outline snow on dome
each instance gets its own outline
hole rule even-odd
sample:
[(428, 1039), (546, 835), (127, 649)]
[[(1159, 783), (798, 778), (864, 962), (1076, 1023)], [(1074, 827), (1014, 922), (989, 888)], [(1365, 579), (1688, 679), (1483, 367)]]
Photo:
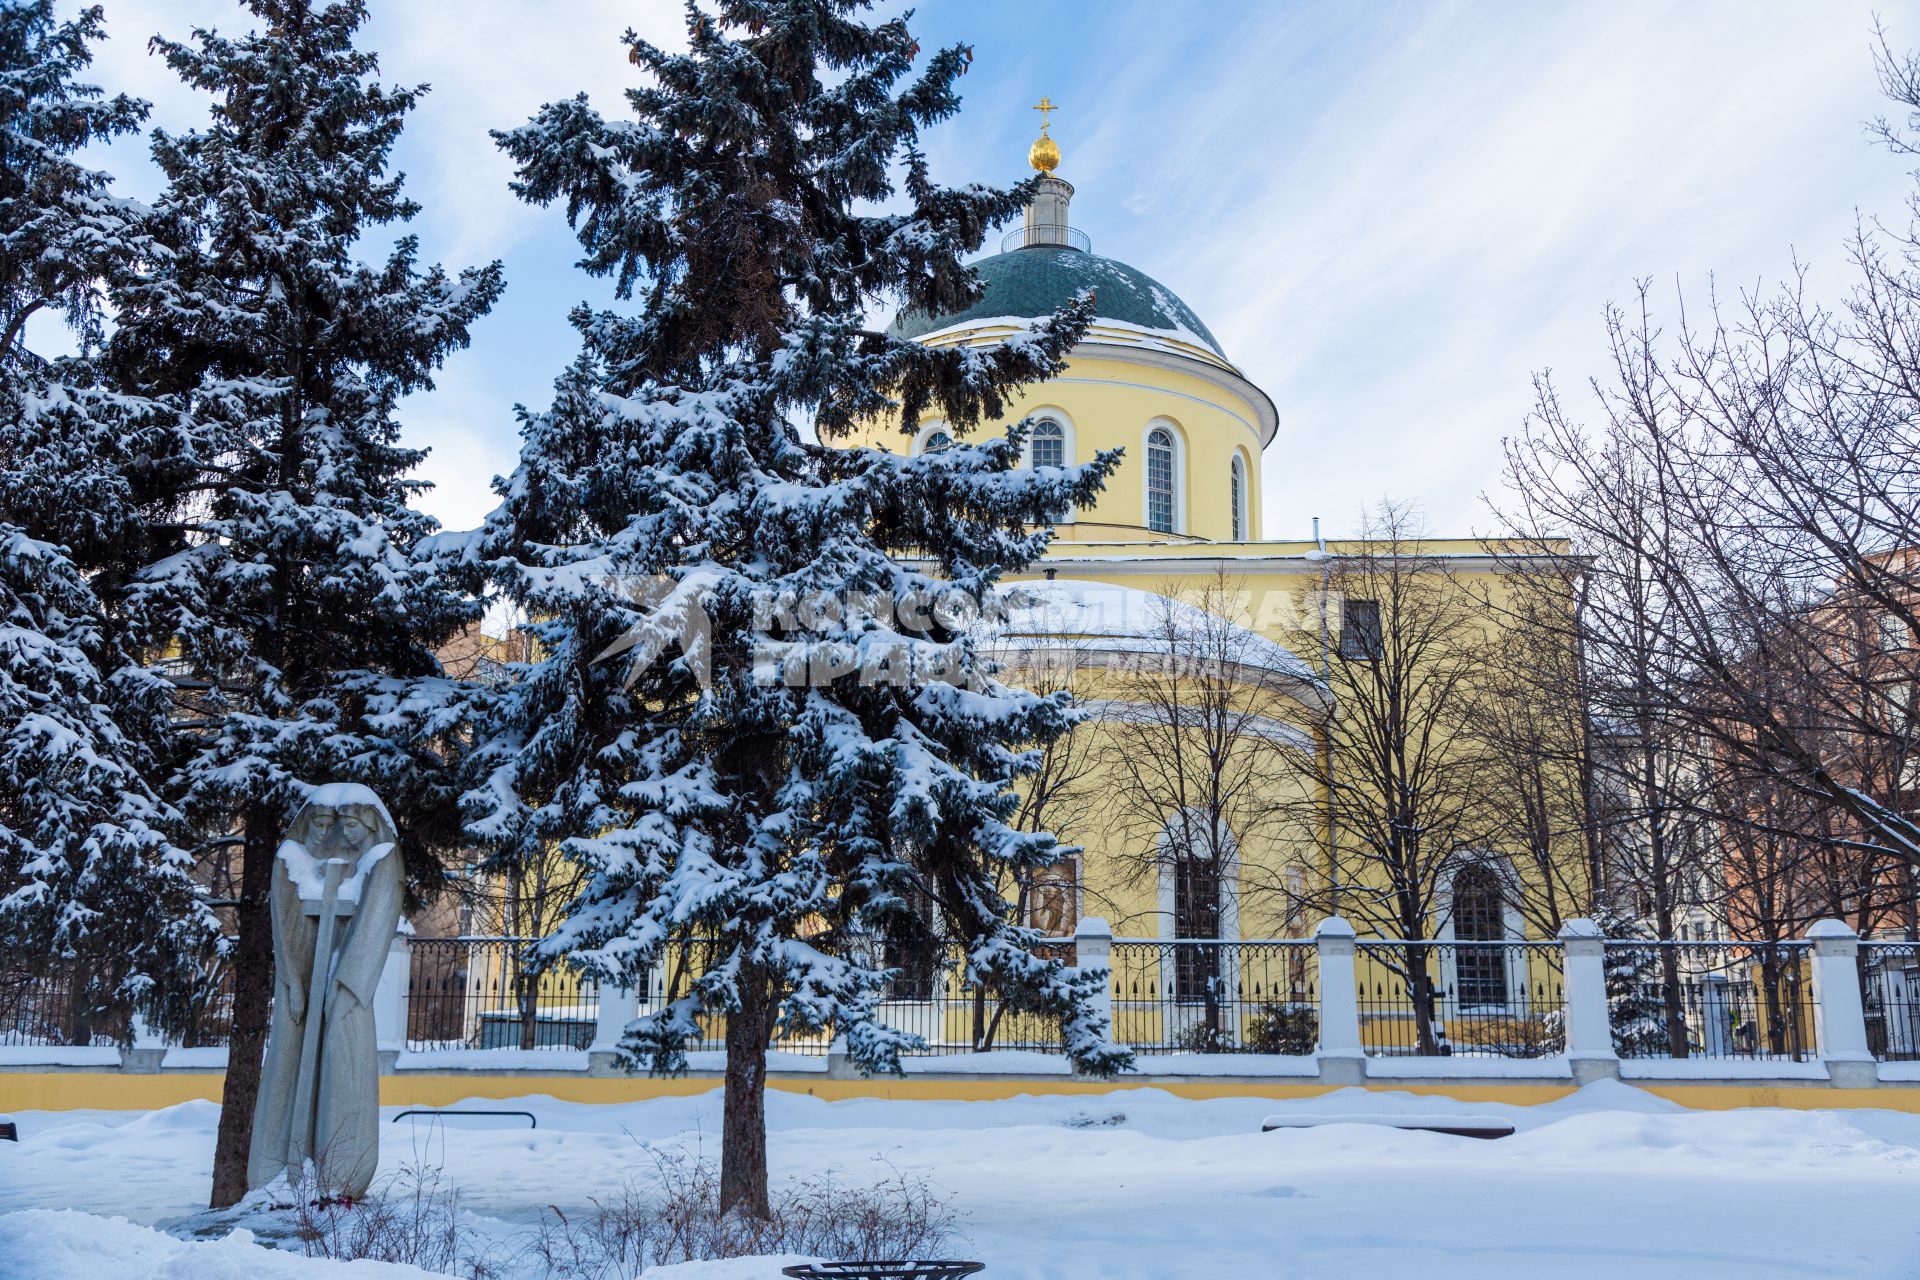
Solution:
[(982, 637), (991, 649), (1005, 657), (1065, 646), (1085, 656), (1167, 654), (1182, 636), (1205, 637), (1204, 652), (1226, 652), (1250, 682), (1273, 684), (1313, 705), (1325, 705), (1325, 689), (1311, 665), (1290, 649), (1231, 621), (1215, 617), (1196, 606), (1145, 590), (1092, 580), (1058, 579), (1049, 581), (1012, 584), (1003, 590), (1000, 614), (982, 626)]
[(1208, 349), (1225, 361), (1225, 352), (1203, 322), (1181, 298), (1144, 273), (1118, 260), (1072, 249), (1034, 246), (996, 255), (970, 264), (979, 274), (985, 291), (975, 305), (956, 313), (935, 316), (911, 311), (897, 317), (888, 331), (898, 337), (922, 338), (958, 325), (1002, 317), (1038, 318), (1048, 315), (1085, 289), (1094, 290), (1096, 317), (1168, 336)]

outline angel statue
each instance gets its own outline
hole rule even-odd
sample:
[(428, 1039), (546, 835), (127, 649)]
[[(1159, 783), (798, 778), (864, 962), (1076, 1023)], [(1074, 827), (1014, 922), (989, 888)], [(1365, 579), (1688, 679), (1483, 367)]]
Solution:
[(321, 1196), (359, 1199), (370, 1185), (378, 1164), (378, 1061), (373, 998), (401, 914), (404, 882), (393, 819), (373, 791), (356, 783), (317, 786), (294, 816), (275, 860), (270, 890), (276, 972), (273, 1011), (254, 1116), (248, 1167), (248, 1186), (258, 1188), (284, 1174), (297, 1185), (311, 1160)]

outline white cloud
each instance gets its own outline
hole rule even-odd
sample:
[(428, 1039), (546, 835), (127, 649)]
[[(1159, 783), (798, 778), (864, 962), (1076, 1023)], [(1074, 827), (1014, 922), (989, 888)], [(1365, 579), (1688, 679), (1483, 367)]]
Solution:
[[(1839, 245), (1856, 208), (1897, 216), (1909, 182), (1901, 162), (1867, 143), (1861, 122), (1881, 110), (1867, 53), (1874, 0), (1533, 5), (1300, 2), (1254, 5), (1207, 2), (1037, 6), (1026, 0), (923, 7), (914, 24), (927, 45), (962, 39), (977, 47), (965, 112), (928, 136), (937, 175), (947, 181), (1018, 179), (1041, 92), (1066, 105), (1055, 121), (1080, 222), (1106, 251), (1154, 275), (1185, 297), (1281, 411), (1281, 435), (1266, 457), (1267, 534), (1303, 537), (1313, 514), (1347, 529), (1360, 503), (1386, 493), (1423, 500), (1436, 528), (1461, 531), (1487, 523), (1476, 497), (1497, 479), (1499, 442), (1527, 410), (1530, 372), (1549, 365), (1574, 381), (1602, 367), (1599, 309), (1643, 276), (1701, 291), (1711, 270), (1734, 287), (1779, 278), (1797, 249), (1832, 290), (1844, 281)], [(427, 508), (457, 526), (491, 505), (485, 480), (512, 464), (514, 399), (537, 404), (573, 349), (563, 318), (570, 302), (606, 291), (566, 265), (577, 255), (559, 211), (521, 205), (486, 130), (522, 122), (540, 103), (584, 89), (611, 116), (634, 75), (616, 38), (629, 23), (660, 43), (679, 43), (682, 8), (672, 0), (375, 0), (368, 38), (390, 80), (434, 85), (401, 144), (427, 255), (457, 265), (505, 258), (509, 294), (431, 393), (404, 406), (409, 437), (436, 447), (425, 473), (440, 483)], [(182, 34), (191, 20), (239, 30), (245, 15), (224, 0), (106, 0), (113, 39), (99, 58), (99, 78), (155, 99), (157, 123), (195, 125), (205, 105), (143, 51), (152, 30)], [(1920, 4), (1878, 4), (1898, 43), (1920, 45)], [(134, 193), (152, 189), (136, 144), (120, 144), (111, 161)]]

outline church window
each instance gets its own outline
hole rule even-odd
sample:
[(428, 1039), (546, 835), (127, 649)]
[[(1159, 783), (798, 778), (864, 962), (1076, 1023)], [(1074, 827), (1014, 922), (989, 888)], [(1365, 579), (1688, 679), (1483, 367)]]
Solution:
[[(1172, 849), (1173, 931), (1175, 939), (1218, 940), (1222, 929), (1220, 863), (1206, 851)], [(1174, 948), (1174, 997), (1185, 1004), (1218, 1000), (1221, 963), (1220, 946), (1184, 943)]]
[(1231, 538), (1235, 541), (1247, 541), (1247, 516), (1248, 512), (1246, 467), (1242, 457), (1236, 453), (1232, 458), (1230, 474)]
[(1148, 434), (1146, 475), (1148, 527), (1159, 532), (1173, 532), (1175, 511), (1174, 496), (1175, 461), (1174, 441), (1170, 432), (1163, 428), (1157, 428)]
[(1456, 948), (1457, 996), (1460, 1007), (1504, 1006), (1509, 999), (1504, 946), (1473, 946), (1474, 942), (1497, 942), (1505, 937), (1504, 899), (1494, 874), (1486, 867), (1470, 866), (1461, 869), (1454, 878), (1452, 910)]
[(1031, 438), (1032, 463), (1034, 467), (1062, 467), (1066, 465), (1064, 432), (1058, 423), (1043, 420), (1035, 426)]
[(1340, 634), (1340, 656), (1344, 659), (1370, 661), (1380, 657), (1383, 645), (1383, 636), (1379, 601), (1366, 599), (1348, 599), (1343, 604)]
[(936, 431), (927, 437), (922, 447), (922, 454), (931, 454), (943, 451), (952, 447), (953, 443), (952, 437), (944, 431)]

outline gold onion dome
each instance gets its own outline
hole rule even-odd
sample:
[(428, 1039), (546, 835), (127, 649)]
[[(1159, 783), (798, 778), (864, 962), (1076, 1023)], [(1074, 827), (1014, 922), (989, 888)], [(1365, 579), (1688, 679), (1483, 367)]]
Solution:
[(1043, 121), (1041, 135), (1031, 146), (1029, 152), (1029, 162), (1032, 168), (1041, 173), (1050, 176), (1060, 163), (1059, 149), (1048, 133), (1048, 114), (1059, 108), (1050, 102), (1050, 97), (1043, 97), (1041, 103), (1032, 108), (1041, 112)]
[(1057, 145), (1050, 137), (1042, 136), (1033, 143), (1029, 151), (1029, 163), (1035, 170), (1050, 176), (1060, 162), (1060, 155)]

